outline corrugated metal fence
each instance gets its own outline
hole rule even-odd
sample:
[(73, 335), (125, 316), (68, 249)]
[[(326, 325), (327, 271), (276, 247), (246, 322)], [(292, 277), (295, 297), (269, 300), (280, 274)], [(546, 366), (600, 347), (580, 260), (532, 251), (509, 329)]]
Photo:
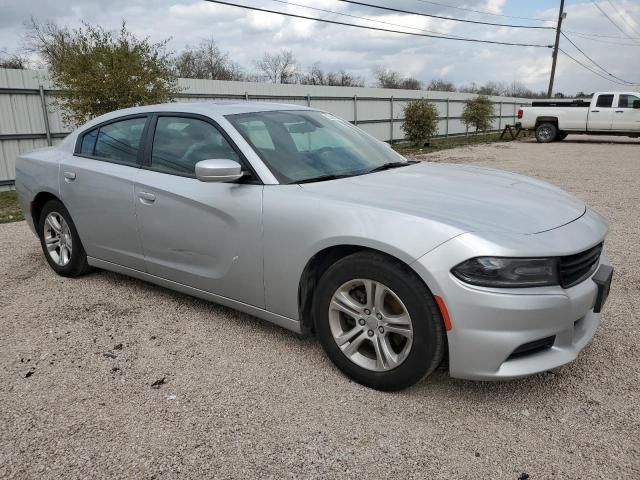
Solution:
[[(382, 141), (400, 141), (405, 137), (401, 129), (403, 108), (408, 101), (425, 98), (434, 103), (439, 111), (439, 136), (465, 134), (465, 129), (461, 117), (464, 102), (475, 95), (452, 92), (442, 92), (369, 88), (266, 84), (262, 83), (180, 79), (181, 92), (176, 101), (207, 101), (224, 99), (246, 101), (259, 101), (306, 105), (325, 110), (352, 122)], [(59, 112), (51, 106), (51, 97), (57, 90), (43, 71), (0, 69), (0, 189), (6, 188), (13, 183), (15, 172), (15, 159), (21, 153), (57, 143), (69, 133), (70, 129), (64, 125)], [(494, 104), (494, 126), (498, 131), (506, 124), (515, 122), (518, 106), (531, 103), (528, 99), (492, 97)]]

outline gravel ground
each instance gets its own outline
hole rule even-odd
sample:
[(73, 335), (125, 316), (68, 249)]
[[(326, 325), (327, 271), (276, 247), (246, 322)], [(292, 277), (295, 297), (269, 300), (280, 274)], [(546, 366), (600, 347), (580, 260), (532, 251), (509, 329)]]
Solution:
[[(526, 141), (458, 149), (429, 155), (425, 160), (472, 163), (533, 175), (572, 191), (610, 219), (611, 231), (606, 248), (616, 268), (613, 288), (597, 336), (575, 363), (555, 371), (508, 383), (470, 382), (450, 379), (443, 368), (418, 386), (400, 393), (380, 393), (352, 383), (333, 368), (316, 343), (246, 315), (102, 270), (78, 280), (60, 279), (46, 266), (37, 242), (23, 222), (0, 225), (0, 478), (338, 478), (460, 478), (537, 479), (638, 478), (640, 474), (640, 357), (638, 350), (640, 275), (640, 141), (570, 137), (565, 142), (541, 145)], [(151, 384), (163, 378), (165, 382), (152, 389)]]

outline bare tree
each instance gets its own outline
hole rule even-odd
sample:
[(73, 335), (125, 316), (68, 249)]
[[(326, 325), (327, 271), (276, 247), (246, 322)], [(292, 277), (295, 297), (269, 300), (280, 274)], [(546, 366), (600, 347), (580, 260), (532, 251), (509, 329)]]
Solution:
[(364, 80), (360, 77), (352, 74), (343, 70), (338, 71), (340, 72), (329, 72), (327, 75), (327, 85), (333, 86), (337, 86), (364, 87)]
[(228, 54), (221, 51), (213, 39), (209, 39), (202, 41), (198, 47), (194, 49), (188, 46), (175, 58), (174, 65), (177, 76), (184, 78), (193, 78), (219, 80), (231, 80), (236, 81), (244, 79), (242, 68), (237, 64), (230, 60)]
[(16, 53), (10, 54), (8, 52), (5, 48), (0, 51), (0, 68), (15, 69), (26, 69), (28, 64), (28, 60), (24, 57)]
[(400, 89), (416, 90), (420, 90), (422, 87), (422, 85), (420, 81), (412, 77), (406, 77), (401, 80), (399, 86)]
[(466, 93), (474, 93), (483, 95), (504, 96), (526, 98), (542, 98), (546, 97), (546, 92), (535, 92), (519, 82), (514, 81), (509, 84), (503, 82), (493, 81), (489, 81), (482, 85), (477, 85), (475, 82), (470, 85), (460, 87), (458, 91)]
[(267, 52), (263, 55), (262, 59), (255, 63), (262, 77), (273, 83), (295, 83), (299, 80), (300, 74), (295, 57), (290, 50), (283, 49), (279, 52), (274, 54)]
[(373, 72), (373, 73), (376, 78), (378, 87), (383, 88), (390, 88), (395, 89), (400, 88), (401, 77), (399, 73), (395, 71), (382, 67), (376, 67)]
[(400, 73), (383, 67), (376, 67), (373, 72), (377, 80), (377, 83), (380, 88), (403, 89), (419, 90), (422, 86), (420, 81), (412, 77), (402, 77)]
[(317, 62), (311, 67), (310, 72), (300, 75), (300, 84), (315, 85), (342, 86), (351, 86), (360, 87), (364, 86), (364, 82), (361, 78), (343, 70), (336, 72), (329, 72), (325, 73), (320, 66)]
[(430, 83), (427, 85), (426, 90), (446, 92), (453, 92), (458, 91), (456, 87), (453, 83), (443, 79), (432, 79)]

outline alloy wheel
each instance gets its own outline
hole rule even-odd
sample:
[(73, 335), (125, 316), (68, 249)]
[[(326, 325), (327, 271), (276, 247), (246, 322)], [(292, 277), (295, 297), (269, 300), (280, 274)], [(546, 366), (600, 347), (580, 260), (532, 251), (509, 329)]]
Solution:
[(329, 308), (329, 324), (334, 340), (345, 356), (360, 367), (377, 372), (387, 371), (397, 367), (405, 361), (411, 349), (413, 341), (413, 327), (411, 318), (406, 307), (399, 297), (386, 285), (370, 279), (355, 279), (341, 285), (332, 296)]
[(553, 133), (551, 128), (549, 127), (541, 127), (538, 134), (540, 138), (544, 140), (548, 140), (552, 138)]
[(69, 226), (63, 216), (57, 212), (50, 212), (47, 216), (44, 223), (44, 240), (48, 254), (53, 262), (60, 266), (64, 267), (70, 262), (72, 254), (72, 237)]

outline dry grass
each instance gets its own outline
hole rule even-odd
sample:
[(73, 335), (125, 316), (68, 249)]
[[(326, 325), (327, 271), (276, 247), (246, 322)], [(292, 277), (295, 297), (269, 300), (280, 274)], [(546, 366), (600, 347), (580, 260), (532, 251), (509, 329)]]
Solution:
[(8, 191), (4, 192), (0, 192), (0, 224), (24, 220), (22, 212), (18, 204), (16, 192), (14, 191)]

